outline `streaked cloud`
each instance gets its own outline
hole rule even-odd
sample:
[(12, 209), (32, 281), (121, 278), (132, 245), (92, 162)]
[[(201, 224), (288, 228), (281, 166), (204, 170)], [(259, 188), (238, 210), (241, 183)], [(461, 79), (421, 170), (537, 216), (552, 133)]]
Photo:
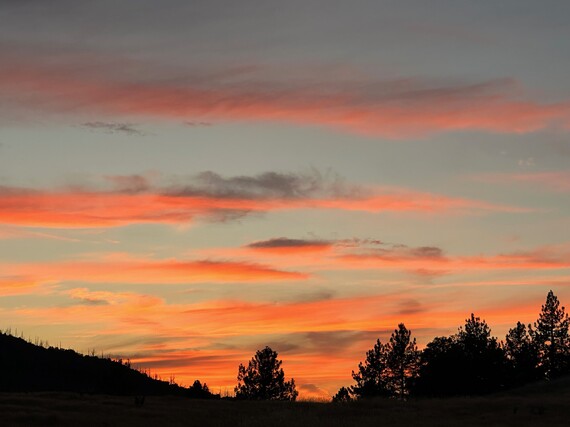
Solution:
[(119, 283), (136, 283), (178, 284), (202, 282), (245, 282), (268, 281), (294, 281), (308, 279), (308, 274), (280, 270), (267, 266), (251, 262), (242, 262), (203, 260), (181, 260), (171, 259), (161, 260), (128, 258), (126, 259), (115, 259), (111, 258), (99, 261), (69, 261), (45, 263), (3, 264), (2, 271), (10, 275), (21, 275), (25, 274), (45, 281), (49, 280), (61, 282), (67, 281)]
[(427, 214), (473, 214), (491, 212), (523, 213), (531, 211), (525, 208), (424, 192), (403, 188), (366, 188), (354, 185), (348, 185), (337, 177), (330, 178), (317, 172), (310, 174), (287, 174), (272, 172), (251, 176), (223, 177), (212, 172), (205, 172), (186, 180), (165, 186), (152, 185), (147, 177), (136, 175), (107, 177), (106, 182), (112, 186), (106, 189), (86, 188), (66, 188), (50, 190), (38, 190), (26, 188), (0, 187), (0, 224), (37, 227), (73, 228), (112, 227), (141, 223), (154, 223), (173, 224), (188, 223), (198, 218), (220, 221), (242, 217), (250, 213), (265, 213), (275, 211), (302, 209), (314, 209), (377, 212), (415, 212)]
[(314, 272), (352, 270), (390, 270), (410, 273), (427, 279), (453, 275), (476, 274), (502, 270), (509, 271), (570, 270), (570, 247), (566, 244), (533, 248), (510, 252), (467, 255), (446, 253), (443, 248), (432, 246), (409, 246), (404, 244), (383, 242), (377, 239), (341, 239), (325, 241), (310, 239), (290, 239), (282, 237), (250, 243), (238, 249), (231, 248), (206, 251), (203, 253), (221, 256), (230, 256), (239, 259), (248, 259), (252, 253), (259, 259), (266, 259), (283, 268), (307, 268)]
[(558, 249), (546, 248), (493, 255), (465, 256), (444, 256), (440, 248), (403, 248), (370, 250), (340, 255), (338, 260), (345, 263), (345, 269), (351, 265), (357, 267), (382, 269), (405, 268), (418, 273), (432, 275), (458, 273), (470, 271), (509, 270), (570, 269), (570, 252), (567, 248)]
[(39, 282), (31, 278), (24, 276), (16, 277), (0, 277), (0, 297), (8, 296), (21, 295), (30, 295), (35, 293), (39, 290), (40, 286)]
[[(114, 117), (130, 117), (198, 123), (208, 123), (213, 120), (259, 122), (281, 122), (343, 129), (347, 131), (393, 138), (404, 138), (451, 131), (479, 131), (505, 133), (527, 133), (554, 126), (566, 129), (570, 123), (570, 101), (545, 102), (533, 98), (512, 77), (471, 82), (414, 78), (404, 78), (384, 80), (371, 78), (330, 80), (308, 75), (303, 78), (275, 79), (276, 73), (263, 67), (171, 70), (163, 64), (142, 63), (124, 58), (101, 58), (101, 54), (68, 52), (54, 61), (42, 55), (31, 55), (27, 49), (18, 49), (28, 55), (4, 52), (6, 66), (0, 70), (0, 89), (5, 110), (35, 110), (43, 114), (55, 112), (64, 116), (98, 115), (103, 118)], [(115, 132), (130, 130), (119, 123), (110, 125), (103, 119), (90, 125)]]
[(86, 122), (80, 125), (84, 128), (93, 131), (99, 131), (105, 133), (112, 134), (121, 133), (136, 136), (143, 136), (147, 134), (139, 129), (137, 129), (135, 125), (129, 123), (125, 123), (105, 122), (96, 121), (94, 122)]

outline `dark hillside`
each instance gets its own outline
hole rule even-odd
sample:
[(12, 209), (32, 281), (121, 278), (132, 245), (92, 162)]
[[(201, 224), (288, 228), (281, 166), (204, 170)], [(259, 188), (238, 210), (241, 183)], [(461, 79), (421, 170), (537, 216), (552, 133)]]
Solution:
[(83, 393), (99, 393), (115, 395), (125, 395), (129, 394), (152, 395), (183, 394), (187, 390), (177, 385), (172, 385), (167, 382), (154, 379), (117, 361), (91, 356), (82, 355), (72, 350), (66, 350), (52, 347), (46, 348), (29, 343), (20, 338), (5, 334), (0, 334), (0, 392), (68, 391)]

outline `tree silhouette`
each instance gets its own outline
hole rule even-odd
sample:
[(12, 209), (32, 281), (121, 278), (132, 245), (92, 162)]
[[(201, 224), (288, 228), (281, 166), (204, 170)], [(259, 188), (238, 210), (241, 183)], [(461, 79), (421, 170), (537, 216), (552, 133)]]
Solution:
[(267, 346), (262, 350), (258, 350), (254, 356), (249, 362), (247, 369), (244, 365), (240, 364), (238, 371), (238, 384), (234, 390), (237, 398), (241, 399), (264, 400), (284, 400), (295, 401), (298, 395), (295, 385), (294, 379), (286, 382), (284, 379), (284, 372), (281, 367), (282, 361), (277, 359), (277, 352)]
[(569, 325), (569, 320), (568, 315), (565, 311), (565, 307), (561, 307), (558, 299), (551, 289), (547, 296), (546, 302), (542, 307), (539, 317), (531, 333), (538, 350), (540, 361), (540, 365), (544, 373), (548, 378), (552, 378), (567, 371), (569, 366), (570, 348)]
[(358, 368), (358, 372), (352, 371), (352, 376), (357, 384), (351, 387), (351, 392), (359, 398), (365, 398), (381, 396), (388, 396), (389, 392), (385, 380), (384, 373), (386, 366), (386, 356), (385, 345), (378, 339), (372, 349), (367, 351), (364, 363), (360, 362)]
[(389, 341), (385, 347), (386, 355), (386, 366), (384, 374), (385, 380), (388, 388), (395, 397), (403, 398), (409, 394), (411, 383), (418, 375), (420, 354), (417, 349), (416, 340), (411, 338), (411, 331), (406, 328), (404, 324), (399, 324), (398, 327), (392, 334)]
[(498, 343), (496, 338), (491, 336), (491, 330), (485, 321), (476, 316), (472, 313), (470, 318), (466, 319), (465, 326), (460, 328), (457, 337), (457, 343), (462, 351), (464, 358), (462, 368), (466, 392), (476, 394), (486, 393), (501, 388), (505, 380), (505, 374), (506, 370), (504, 353)]
[(215, 396), (210, 392), (209, 388), (206, 383), (202, 384), (199, 380), (195, 380), (192, 386), (188, 387), (187, 396), (192, 398), (205, 399), (209, 399)]
[(364, 363), (359, 363), (359, 369), (357, 373), (353, 371), (352, 375), (357, 384), (352, 387), (352, 393), (361, 398), (380, 396), (394, 396), (402, 398), (409, 394), (411, 383), (417, 376), (419, 368), (419, 352), (417, 348), (415, 339), (411, 339), (411, 331), (407, 330), (404, 324), (399, 324), (397, 329), (393, 332), (387, 344), (383, 344), (378, 340), (372, 349), (366, 353), (366, 359)]
[(464, 326), (459, 328), (458, 333), (451, 337), (438, 337), (428, 344), (421, 357), (420, 377), (415, 388), (418, 394), (437, 395), (458, 395), (481, 394), (501, 389), (505, 383), (506, 367), (504, 354), (495, 337), (491, 337), (491, 331), (485, 321), (471, 313)]
[(529, 331), (530, 325), (528, 329), (523, 323), (517, 321), (517, 325), (507, 333), (504, 346), (505, 354), (509, 363), (514, 384), (520, 384), (538, 379), (538, 372), (537, 367), (539, 363), (539, 359), (538, 348)]
[(345, 387), (341, 387), (338, 391), (332, 398), (332, 402), (337, 403), (344, 403), (349, 402), (352, 400), (349, 389)]
[(414, 386), (414, 392), (420, 395), (436, 396), (440, 396), (461, 394), (464, 389), (461, 373), (463, 368), (463, 356), (462, 351), (456, 341), (456, 337), (435, 337), (432, 341), (427, 344), (425, 349), (421, 352), (420, 363), (419, 377)]

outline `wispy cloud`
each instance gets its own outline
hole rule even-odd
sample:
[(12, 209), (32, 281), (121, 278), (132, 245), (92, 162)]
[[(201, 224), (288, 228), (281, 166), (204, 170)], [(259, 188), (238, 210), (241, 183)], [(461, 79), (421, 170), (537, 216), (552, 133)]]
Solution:
[(311, 174), (287, 174), (271, 172), (253, 176), (224, 177), (211, 172), (206, 172), (189, 179), (164, 186), (153, 185), (147, 177), (135, 175), (107, 177), (106, 182), (112, 186), (104, 189), (88, 188), (67, 188), (52, 190), (38, 190), (10, 187), (0, 187), (0, 224), (65, 228), (110, 227), (139, 223), (157, 223), (174, 224), (187, 223), (199, 218), (222, 220), (237, 218), (252, 213), (263, 213), (282, 210), (307, 209), (320, 209), (374, 212), (415, 212), (427, 214), (447, 213), (470, 214), (490, 212), (528, 212), (528, 209), (476, 200), (441, 195), (401, 188), (368, 188), (348, 185), (335, 177), (329, 178), (316, 172)]
[(407, 269), (413, 272), (430, 275), (458, 273), (470, 271), (506, 270), (536, 270), (540, 269), (553, 270), (570, 269), (570, 251), (566, 248), (557, 249), (546, 248), (493, 255), (465, 256), (446, 256), (441, 249), (429, 247), (418, 248), (396, 247), (361, 251), (340, 255), (339, 262), (344, 262), (345, 269), (350, 266), (364, 268), (389, 269)]
[(41, 283), (29, 277), (23, 276), (14, 276), (12, 277), (0, 277), (0, 297), (8, 296), (21, 295), (29, 295), (39, 292)]
[[(479, 273), (501, 270), (524, 271), (552, 270), (553, 271), (570, 270), (570, 248), (566, 245), (533, 248), (512, 252), (471, 255), (449, 254), (439, 247), (433, 246), (409, 246), (404, 244), (383, 242), (377, 239), (341, 239), (324, 241), (311, 239), (290, 239), (281, 237), (247, 244), (238, 249), (224, 249), (204, 251), (219, 256), (231, 256), (237, 259), (247, 259), (253, 249), (258, 259), (266, 259), (284, 268), (310, 268), (313, 272), (336, 270), (391, 270), (409, 274), (427, 279), (433, 279), (438, 277)], [(258, 244), (258, 249), (251, 247)]]
[(135, 136), (142, 136), (146, 135), (146, 133), (136, 128), (134, 124), (126, 123), (102, 122), (98, 121), (96, 122), (87, 122), (80, 125), (84, 128), (94, 131), (99, 131), (105, 133), (111, 134), (122, 133)]
[[(132, 362), (168, 375), (175, 372), (178, 379), (189, 381), (199, 378), (211, 385), (234, 385), (237, 366), (250, 358), (253, 351), (270, 342), (282, 354), (286, 354), (286, 373), (307, 383), (325, 384), (331, 380), (337, 384), (344, 380), (376, 338), (386, 339), (397, 324), (404, 321), (423, 345), (437, 334), (453, 333), (473, 309), (493, 325), (511, 325), (518, 320), (529, 321), (536, 316), (540, 308), (543, 282), (539, 281), (541, 295), (506, 300), (474, 298), (483, 294), (488, 296), (488, 287), (471, 286), (464, 288), (457, 284), (461, 291), (433, 293), (427, 288), (413, 296), (403, 288), (394, 293), (327, 298), (313, 301), (277, 302), (233, 300), (214, 300), (186, 303), (168, 302), (151, 295), (120, 291), (114, 292), (93, 290), (83, 287), (60, 292), (73, 303), (54, 306), (23, 306), (7, 308), (2, 312), (16, 324), (61, 323), (76, 325), (89, 339), (83, 341), (84, 345), (93, 345), (93, 335), (125, 357), (130, 357)], [(148, 329), (154, 330), (154, 341), (148, 338)], [(426, 328), (426, 317), (431, 321)], [(532, 285), (534, 280), (529, 279), (527, 284)]]
[(210, 171), (203, 172), (196, 175), (188, 182), (179, 183), (172, 188), (171, 193), (182, 196), (202, 196), (231, 199), (297, 199), (337, 197), (347, 197), (351, 194), (356, 195), (361, 195), (365, 191), (361, 186), (353, 185), (348, 185), (342, 177), (330, 171), (322, 173), (314, 169), (305, 173), (295, 173), (267, 172), (252, 176), (242, 176), (225, 177), (217, 173)]
[(55, 281), (59, 282), (70, 281), (117, 283), (139, 283), (178, 284), (204, 282), (241, 282), (294, 281), (308, 279), (308, 275), (303, 273), (281, 270), (257, 263), (208, 260), (174, 260), (135, 259), (110, 259), (102, 261), (70, 261), (46, 263), (2, 264), (2, 269), (4, 273), (12, 276), (27, 275), (43, 281)]
[(191, 127), (208, 127), (213, 126), (213, 123), (209, 122), (199, 121), (185, 121), (184, 124)]
[[(247, 70), (223, 69), (169, 71), (163, 64), (159, 67), (116, 58), (123, 66), (119, 72), (114, 61), (100, 59), (99, 55), (73, 54), (63, 55), (56, 61), (49, 61), (40, 55), (24, 56), (12, 52), (0, 73), (0, 92), (11, 110), (22, 108), (68, 115), (97, 114), (107, 117), (138, 117), (174, 120), (193, 123), (208, 123), (212, 120), (285, 122), (338, 128), (352, 132), (398, 138), (452, 131), (479, 131), (513, 133), (531, 132), (557, 124), (567, 127), (570, 122), (570, 103), (566, 101), (554, 103), (541, 102), (526, 95), (513, 79), (508, 78), (474, 82), (448, 81), (444, 82), (418, 78), (387, 80), (363, 78), (359, 80), (324, 80), (310, 75), (304, 78), (267, 78), (273, 73), (260, 67), (251, 67)], [(128, 131), (129, 127), (122, 128), (122, 124), (108, 126), (103, 122), (94, 122), (95, 127), (116, 131)]]

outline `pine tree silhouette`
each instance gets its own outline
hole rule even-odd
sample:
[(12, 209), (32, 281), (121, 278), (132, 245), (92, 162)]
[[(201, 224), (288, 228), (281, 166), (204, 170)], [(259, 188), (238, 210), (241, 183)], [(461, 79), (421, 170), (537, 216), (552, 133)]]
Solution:
[(542, 307), (539, 317), (531, 332), (534, 341), (538, 349), (540, 361), (540, 365), (547, 378), (553, 378), (568, 371), (570, 354), (570, 343), (569, 328), (570, 322), (564, 306), (560, 306), (560, 302), (550, 289), (545, 303)]

